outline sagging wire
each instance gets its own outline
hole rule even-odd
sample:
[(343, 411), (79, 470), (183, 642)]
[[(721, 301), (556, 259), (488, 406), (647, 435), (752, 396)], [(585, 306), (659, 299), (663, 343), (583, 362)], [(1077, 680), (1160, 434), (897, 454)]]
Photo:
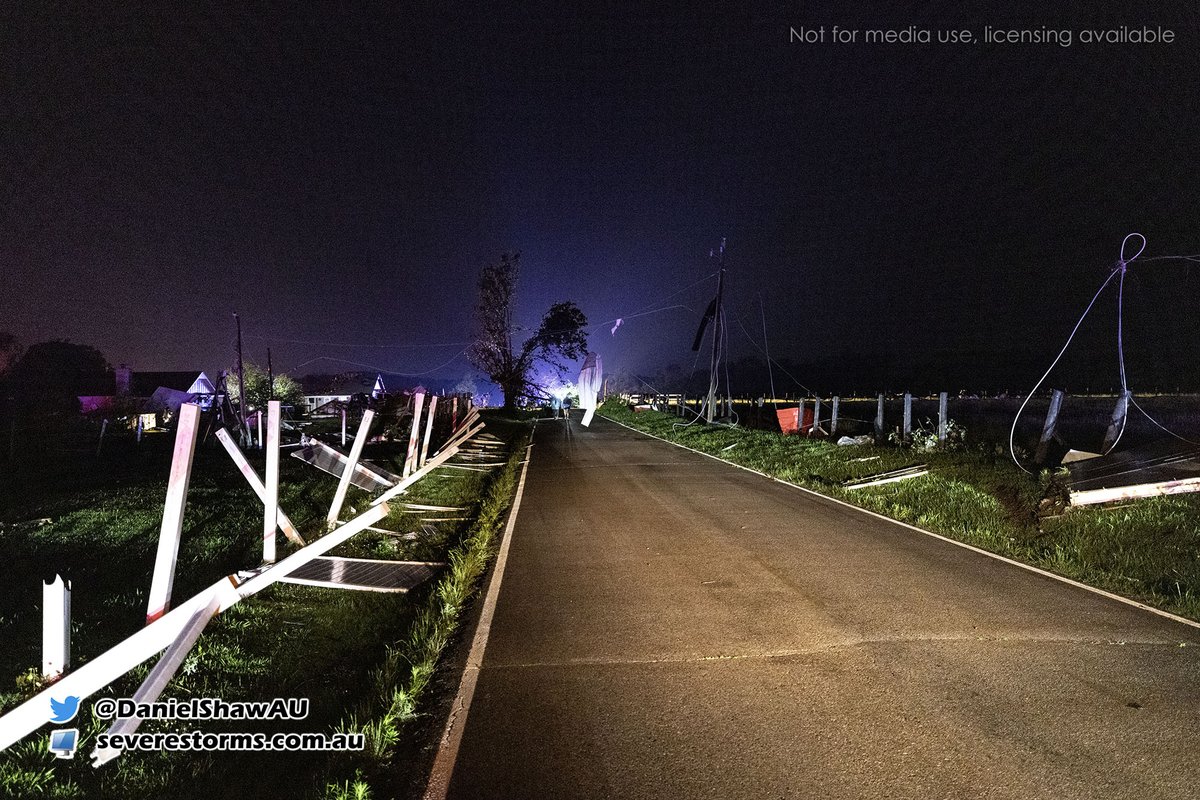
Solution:
[[(716, 422), (716, 412), (720, 409), (714, 409), (714, 421), (710, 424), (725, 427), (737, 427), (740, 418), (732, 409), (727, 353), (728, 347), (728, 329), (727, 320), (724, 309), (721, 310), (721, 319), (722, 339), (717, 351), (717, 361), (714, 367), (719, 375), (720, 370), (724, 362), (726, 378), (726, 395), (731, 422)], [(682, 409), (695, 415), (691, 421), (683, 423), (673, 423), (673, 429), (686, 428), (705, 418), (705, 411), (708, 407), (708, 397), (707, 392), (698, 410), (693, 410), (684, 405)], [(716, 336), (715, 324), (712, 336)], [(655, 393), (661, 393), (656, 388)]]
[(321, 356), (302, 363), (291, 368), (294, 371), (318, 361), (330, 361), (364, 367), (376, 372), (405, 377), (423, 377), (442, 369), (453, 363), (466, 354), (467, 350), (463, 349), (448, 361), (421, 372), (411, 373), (396, 371), (391, 369), (349, 360), (325, 356)]
[(764, 342), (764, 353), (767, 362), (772, 403), (776, 411), (778, 411), (778, 404), (776, 399), (775, 386), (773, 380), (773, 371), (771, 361), (769, 354), (769, 344), (765, 321), (765, 311), (761, 294), (757, 295), (759, 300)]
[[(777, 367), (799, 387), (807, 394), (815, 396), (815, 393), (791, 374), (780, 362), (774, 359), (769, 360)], [(767, 354), (758, 345), (746, 328), (740, 316), (736, 318), (743, 333), (751, 344), (760, 352)]]
[[(1119, 258), (1107, 277), (1096, 292), (1075, 325), (1062, 348), (1051, 364), (1022, 402), (1014, 419), (1009, 438), (1010, 456), (1019, 469), (1032, 475), (1032, 471), (1024, 467), (1015, 454), (1015, 434), (1019, 420), (1029, 402), (1051, 373), (1071, 344), (1083, 322), (1091, 311), (1099, 297), (1115, 277), (1120, 277), (1120, 287), (1118, 295), (1118, 353), (1123, 397), (1127, 390), (1124, 361), (1122, 330), (1122, 309), (1124, 277), (1129, 263), (1138, 258), (1145, 249), (1146, 239), (1142, 234), (1134, 232), (1126, 235), (1122, 243)], [(1126, 258), (1126, 245), (1133, 236), (1141, 240), (1141, 246), (1133, 256)], [(1122, 421), (1122, 427), (1116, 439), (1104, 454), (1112, 451), (1123, 434), (1127, 416)]]
[(695, 313), (694, 309), (686, 305), (678, 304), (658, 308), (654, 307), (665, 302), (717, 276), (717, 273), (712, 273), (674, 292), (630, 313), (601, 322), (589, 324), (586, 329), (598, 328), (610, 326), (623, 321), (647, 315), (675, 309), (684, 309)]
[(1196, 445), (1200, 445), (1200, 442), (1194, 441), (1186, 438), (1165, 427), (1152, 416), (1131, 396), (1130, 401), (1150, 422), (1163, 431), (1173, 437), (1188, 444)]
[(408, 344), (381, 344), (338, 342), (296, 339), (256, 334), (244, 333), (243, 338), (249, 340), (258, 340), (270, 342), (315, 345), (334, 347), (385, 349), (408, 349), (462, 347), (469, 346), (473, 342), (455, 342)]

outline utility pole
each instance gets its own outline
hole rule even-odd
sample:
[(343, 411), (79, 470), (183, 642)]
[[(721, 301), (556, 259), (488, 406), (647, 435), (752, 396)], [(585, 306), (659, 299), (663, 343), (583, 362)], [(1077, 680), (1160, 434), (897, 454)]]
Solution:
[(710, 381), (706, 409), (706, 422), (712, 423), (714, 419), (718, 381), (718, 364), (722, 330), (722, 309), (723, 283), (725, 271), (724, 260), (725, 239), (722, 238), (719, 255), (718, 287), (715, 305), (713, 336), (710, 360)]
[(239, 396), (239, 406), (238, 413), (240, 424), (239, 438), (245, 441), (247, 429), (246, 414), (246, 404), (243, 357), (241, 327), (239, 314), (233, 313), (237, 330), (237, 361)]

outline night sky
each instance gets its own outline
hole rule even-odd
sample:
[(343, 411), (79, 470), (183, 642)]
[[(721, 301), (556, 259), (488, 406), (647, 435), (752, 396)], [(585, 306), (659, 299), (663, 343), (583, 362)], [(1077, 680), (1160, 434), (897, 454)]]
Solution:
[[(233, 361), (233, 311), (243, 315), (248, 357), (298, 374), (368, 368), (455, 378), (472, 371), (464, 359), (479, 268), (508, 250), (522, 252), (520, 322), (532, 328), (552, 301), (574, 299), (594, 324), (590, 340), (609, 370), (651, 374), (673, 364), (692, 369), (691, 336), (715, 286), (709, 250), (727, 237), (730, 343), (734, 357), (753, 354), (762, 337), (761, 298), (772, 355), (794, 361), (945, 356), (948, 380), (969, 386), (979, 365), (1012, 365), (1013, 388), (1030, 387), (1056, 351), (1113, 262), (1126, 232), (1143, 232), (1151, 255), (1200, 253), (1197, 201), (1199, 153), (1200, 17), (1192, 1), (1096, 12), (1094, 3), (925, 3), (915, 12), (887, 3), (524, 3), (260, 4), (58, 4), (8, 4), (0, 13), (0, 325), (27, 345), (55, 337), (85, 343), (139, 369), (219, 369)], [(1133, 385), (1198, 361), (1200, 274), (1179, 261), (1131, 266), (1125, 333)], [(1071, 28), (1077, 38), (1069, 48), (1054, 44), (806, 44), (789, 41), (792, 27), (852, 29)], [(1112, 297), (1081, 336), (1075, 367), (1103, 382), (1115, 375)], [(1170, 27), (1173, 44), (1083, 44), (1081, 28)]]

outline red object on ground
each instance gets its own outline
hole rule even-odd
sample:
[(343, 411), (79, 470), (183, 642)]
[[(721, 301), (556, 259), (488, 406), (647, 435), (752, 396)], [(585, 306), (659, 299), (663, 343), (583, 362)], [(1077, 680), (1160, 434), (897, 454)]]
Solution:
[(805, 406), (804, 410), (803, 423), (798, 429), (798, 407), (792, 407), (776, 411), (780, 427), (783, 434), (794, 434), (798, 432), (806, 434), (811, 433), (813, 426), (813, 408)]

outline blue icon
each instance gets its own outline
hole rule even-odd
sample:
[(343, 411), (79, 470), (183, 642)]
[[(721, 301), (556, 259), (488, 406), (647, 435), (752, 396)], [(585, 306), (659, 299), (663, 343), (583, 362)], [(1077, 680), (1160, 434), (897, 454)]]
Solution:
[(51, 731), (48, 749), (57, 757), (65, 759), (73, 758), (77, 749), (78, 729), (60, 729)]
[(74, 718), (78, 712), (80, 698), (76, 696), (68, 696), (62, 701), (50, 697), (51, 715), (50, 721), (56, 723), (63, 723), (68, 722)]

